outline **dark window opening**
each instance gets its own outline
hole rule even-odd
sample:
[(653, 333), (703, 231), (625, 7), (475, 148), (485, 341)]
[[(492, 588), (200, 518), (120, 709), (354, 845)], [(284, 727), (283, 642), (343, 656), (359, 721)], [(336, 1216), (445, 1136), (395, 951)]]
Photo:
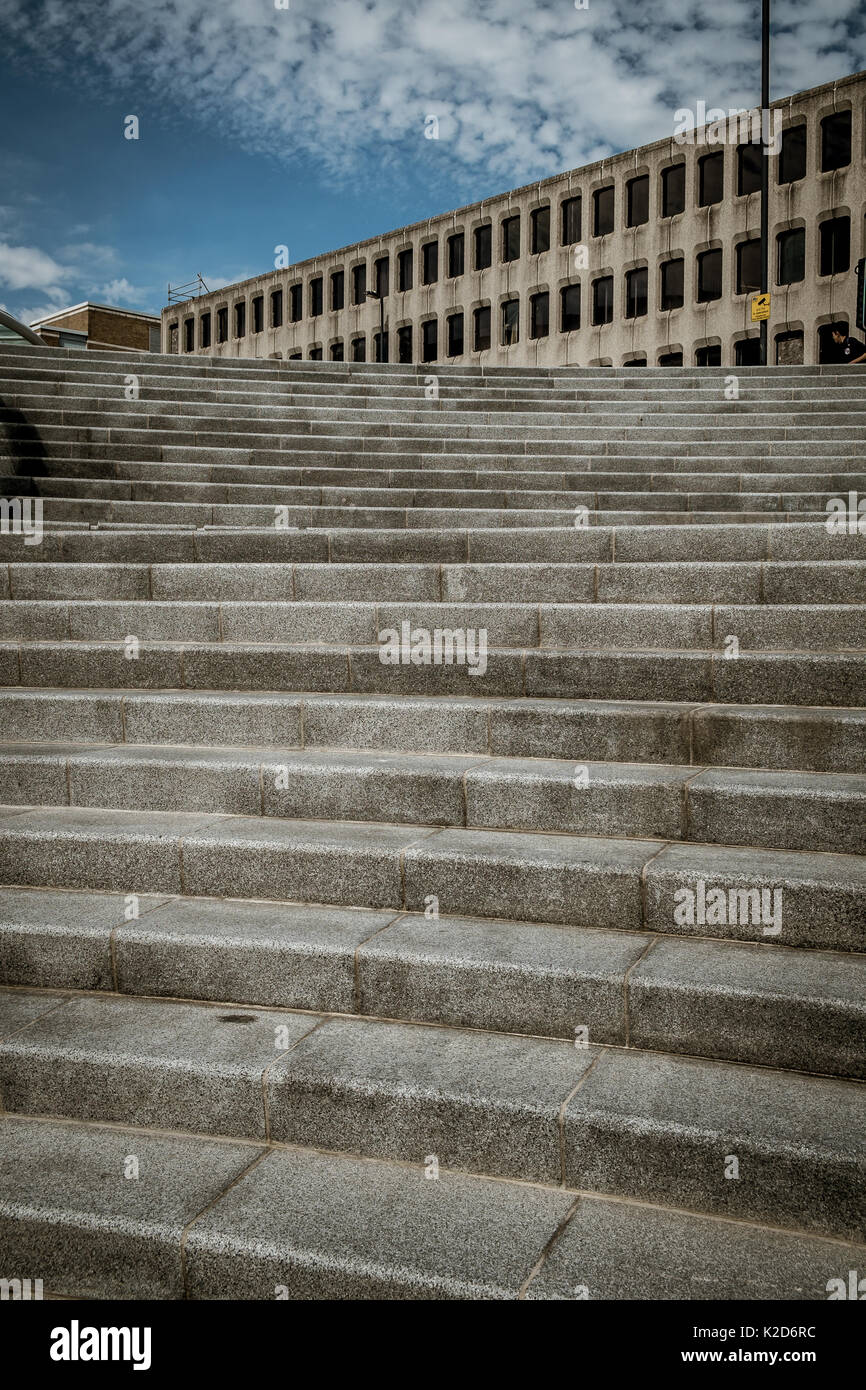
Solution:
[(530, 298), (530, 337), (534, 339), (545, 337), (549, 335), (549, 292), (540, 292)]
[(490, 267), (492, 263), (492, 228), (490, 223), (474, 229), (474, 265), (476, 270), (481, 270)]
[(406, 325), (399, 328), (397, 332), (398, 362), (404, 364), (408, 364), (412, 362), (412, 325)]
[(503, 220), (501, 225), (502, 233), (502, 262), (512, 262), (520, 257), (520, 216), (513, 216)]
[(310, 296), (310, 315), (315, 318), (323, 313), (323, 281), (322, 277), (317, 277), (311, 281), (309, 286)]
[(698, 255), (698, 302), (707, 302), (721, 298), (722, 292), (722, 250), (711, 250)]
[(332, 311), (340, 311), (344, 308), (345, 298), (345, 276), (344, 271), (340, 270), (331, 274), (330, 281), (330, 306)]
[(387, 331), (383, 332), (375, 331), (373, 337), (374, 361), (378, 363), (387, 363), (389, 360), (389, 336)]
[(464, 234), (460, 232), (449, 237), (447, 243), (448, 278), (454, 278), (460, 276), (464, 273)]
[(206, 312), (201, 316), (199, 328), (199, 343), (202, 348), (208, 348), (211, 344), (211, 312)]
[(352, 271), (353, 303), (355, 306), (365, 303), (366, 297), (366, 264), (362, 264), (354, 267)]
[(696, 349), (695, 357), (695, 364), (700, 367), (721, 366), (721, 345), (707, 345)]
[(561, 245), (569, 245), (580, 242), (582, 227), (582, 200), (580, 196), (575, 196), (563, 202), (561, 208)]
[(647, 362), (646, 357), (640, 357), (626, 360), (623, 365), (626, 367), (647, 367)]
[(342, 341), (338, 341), (331, 345), (330, 354), (331, 360), (337, 362), (342, 362), (344, 359), (344, 345)]
[(292, 361), (298, 361), (302, 360), (302, 352), (293, 352), (288, 355), (287, 360)]
[(366, 361), (366, 343), (364, 337), (357, 337), (352, 340), (351, 346), (352, 354), (352, 360), (356, 362), (362, 362)]
[(761, 145), (748, 144), (737, 147), (737, 189), (738, 195), (745, 195), (760, 191), (761, 183), (763, 154)]
[(519, 340), (519, 302), (516, 298), (504, 302), (501, 307), (502, 323), (502, 345), (509, 346), (516, 344)]
[(683, 212), (685, 207), (685, 165), (681, 163), (662, 170), (662, 217), (668, 217), (673, 216)]
[(569, 332), (578, 330), (581, 325), (581, 284), (563, 286), (560, 294), (561, 332)]
[(683, 367), (683, 353), (680, 351), (660, 355), (658, 361), (660, 367)]
[(383, 257), (376, 260), (374, 264), (375, 290), (377, 295), (382, 298), (389, 296), (389, 286), (390, 278), (388, 257)]
[(761, 366), (761, 344), (758, 336), (740, 340), (735, 345), (735, 364), (741, 366)]
[(289, 294), (290, 322), (299, 322), (302, 317), (302, 284), (297, 284), (290, 287)]
[(550, 206), (534, 209), (531, 215), (531, 254), (537, 254), (547, 252), (550, 248)]
[(626, 318), (644, 317), (647, 313), (648, 287), (648, 273), (647, 268), (638, 268), (626, 273), (626, 305), (625, 314)]
[(595, 280), (592, 287), (593, 293), (592, 320), (593, 325), (598, 325), (611, 323), (613, 319), (613, 305), (614, 281), (612, 275)]
[(310, 349), (309, 354), (309, 360), (314, 361), (321, 361), (323, 358), (323, 352), (321, 347), (315, 347)]
[(235, 305), (235, 337), (240, 338), (244, 337), (246, 333), (246, 306), (245, 302), (240, 302)]
[(188, 318), (184, 320), (183, 328), (184, 346), (184, 352), (192, 352), (194, 349), (194, 338), (195, 322), (194, 318)]
[(660, 306), (662, 311), (668, 311), (684, 306), (684, 261), (680, 259), (675, 259), (661, 264), (661, 299)]
[(742, 294), (760, 291), (762, 270), (761, 259), (761, 244), (758, 238), (738, 243), (736, 250), (736, 270), (737, 280), (736, 293)]
[(474, 311), (474, 351), (483, 351), (491, 348), (491, 306), (484, 306)]
[(263, 296), (255, 296), (252, 301), (252, 332), (255, 334), (262, 332), (264, 325), (264, 301)]
[(649, 175), (643, 175), (631, 179), (627, 184), (627, 225), (631, 227), (644, 224), (649, 220)]
[[(829, 363), (831, 364), (841, 362), (841, 345), (837, 345), (832, 337), (833, 324), (825, 324), (818, 327), (818, 342), (819, 348), (818, 359), (821, 364)], [(846, 324), (845, 331), (847, 336), (848, 329)]]
[(283, 292), (281, 288), (271, 293), (271, 327), (276, 328), (281, 327), (283, 323)]
[(435, 361), (438, 355), (438, 323), (436, 319), (426, 321), (421, 325), (422, 335), (422, 359), (424, 363)]
[(777, 174), (779, 185), (802, 180), (806, 174), (807, 133), (805, 124), (798, 124), (783, 131)]
[(425, 244), (422, 249), (422, 284), (427, 285), (438, 282), (439, 272), (438, 241)]
[(593, 195), (593, 236), (600, 236), (605, 235), (614, 231), (614, 214), (615, 206), (613, 185), (595, 191)]
[(848, 270), (850, 265), (850, 218), (846, 216), (827, 220), (820, 224), (820, 275), (838, 274)]
[(852, 129), (851, 110), (828, 115), (821, 122), (821, 168), (824, 172), (847, 166), (851, 161), (851, 133)]
[(805, 276), (805, 229), (794, 229), (779, 234), (777, 238), (777, 283), (782, 285), (804, 281)]
[(400, 292), (407, 292), (413, 288), (413, 253), (411, 249), (407, 249), (398, 253), (398, 288)]
[(462, 312), (449, 316), (446, 321), (447, 333), (447, 356), (454, 357), (462, 355), (464, 350), (464, 317)]
[(228, 310), (226, 306), (217, 310), (217, 341), (222, 343), (228, 340)]
[(699, 206), (705, 206), (717, 204), (723, 200), (724, 190), (724, 151), (719, 151), (702, 157), (699, 161)]

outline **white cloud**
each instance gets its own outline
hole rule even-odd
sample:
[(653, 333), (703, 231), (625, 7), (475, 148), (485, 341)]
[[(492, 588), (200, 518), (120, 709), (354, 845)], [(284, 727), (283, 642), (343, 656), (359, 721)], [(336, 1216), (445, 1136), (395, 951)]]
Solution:
[(10, 290), (37, 289), (52, 298), (58, 298), (64, 296), (63, 283), (69, 280), (71, 273), (70, 268), (60, 264), (51, 256), (35, 247), (15, 246), (0, 241), (0, 285)]
[[(750, 0), (715, 0), (711, 7), (694, 0), (591, 0), (587, 10), (575, 10), (572, 0), (333, 0), (292, 0), (288, 10), (276, 10), (270, 0), (229, 0), (203, 7), (201, 0), (148, 0), (147, 5), (105, 4), (103, 0), (5, 0), (0, 30), (52, 68), (75, 62), (79, 73), (124, 92), (124, 111), (135, 111), (129, 92), (151, 90), (205, 127), (228, 133), (246, 148), (290, 160), (297, 151), (319, 159), (326, 173), (362, 182), (423, 160), (433, 176), (483, 175), (487, 183), (501, 184), (536, 177), (672, 133), (674, 109), (704, 101), (728, 108), (754, 105), (759, 87), (756, 5)], [(866, 66), (866, 13), (860, 0), (779, 0), (774, 7), (774, 95), (784, 95)], [(425, 115), (440, 117), (440, 140), (423, 139)]]
[(139, 306), (150, 298), (150, 291), (146, 288), (135, 287), (125, 278), (121, 277), (113, 280), (99, 287), (91, 290), (92, 296), (101, 302), (109, 302), (120, 307)]

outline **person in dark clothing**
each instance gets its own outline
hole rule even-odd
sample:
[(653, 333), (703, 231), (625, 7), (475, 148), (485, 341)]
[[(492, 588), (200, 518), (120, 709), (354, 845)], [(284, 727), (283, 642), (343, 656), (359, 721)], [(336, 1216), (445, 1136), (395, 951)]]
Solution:
[(840, 322), (833, 325), (832, 332), (833, 341), (840, 349), (840, 360), (849, 365), (866, 363), (866, 344), (848, 334), (848, 325)]

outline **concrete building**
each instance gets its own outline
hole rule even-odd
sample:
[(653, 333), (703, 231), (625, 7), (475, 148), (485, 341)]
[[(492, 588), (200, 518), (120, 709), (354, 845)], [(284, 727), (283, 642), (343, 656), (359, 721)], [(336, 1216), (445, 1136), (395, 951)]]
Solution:
[[(385, 298), (385, 360), (520, 365), (730, 365), (755, 362), (760, 328), (751, 321), (751, 300), (760, 283), (760, 116), (719, 120), (728, 113), (697, 112), (694, 127), (637, 149), (163, 309), (163, 351), (214, 356), (325, 360), (381, 360), (379, 294)], [(769, 130), (778, 134), (770, 171), (770, 277), (769, 362), (810, 364), (833, 359), (828, 327), (836, 318), (855, 324), (855, 263), (866, 251), (866, 72), (773, 103)]]
[(160, 351), (160, 317), (118, 307), (86, 302), (65, 309), (33, 322), (30, 327), (36, 331), (50, 347), (76, 347), (98, 350), (122, 348), (139, 351)]

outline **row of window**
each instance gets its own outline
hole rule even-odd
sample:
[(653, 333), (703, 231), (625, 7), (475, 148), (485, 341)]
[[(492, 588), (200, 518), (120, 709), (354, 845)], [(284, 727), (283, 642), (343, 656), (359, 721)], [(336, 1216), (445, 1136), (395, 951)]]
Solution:
[[(851, 237), (850, 216), (825, 219), (818, 227), (818, 272), (821, 277), (842, 273), (850, 269)], [(806, 268), (806, 228), (794, 228), (779, 233), (776, 238), (775, 281), (780, 286), (804, 281)], [(711, 249), (696, 255), (696, 299), (700, 304), (723, 298), (723, 250)], [(685, 257), (675, 256), (659, 265), (658, 309), (665, 312), (685, 306)], [(741, 241), (735, 248), (736, 294), (752, 293), (760, 288), (761, 272), (760, 239)], [(649, 269), (645, 265), (626, 272), (624, 317), (640, 318), (648, 313)], [(602, 275), (591, 281), (591, 324), (600, 326), (614, 321), (614, 275)], [(581, 328), (581, 285), (572, 283), (559, 290), (559, 332), (571, 332)], [(530, 297), (529, 337), (546, 337), (550, 331), (550, 293), (542, 290)], [(507, 347), (519, 339), (519, 301), (515, 296), (502, 305), (501, 343)], [(247, 303), (241, 300), (233, 306), (233, 337), (242, 339), (247, 333)], [(206, 310), (198, 319), (199, 349), (212, 346), (212, 313)], [(264, 295), (258, 295), (250, 301), (252, 333), (261, 333), (264, 325)], [(216, 343), (225, 343), (229, 336), (229, 308), (225, 305), (216, 311)], [(195, 317), (189, 316), (183, 323), (183, 351), (195, 351)], [(272, 327), (282, 326), (282, 289), (270, 293)], [(476, 352), (490, 347), (490, 322), (485, 333), (476, 331), (473, 336)], [(462, 354), (462, 313), (451, 315), (448, 323), (460, 321), (459, 337), (455, 326), (453, 341), (461, 344), (449, 356)], [(490, 314), (489, 306), (475, 311), (476, 316)], [(421, 360), (434, 360), (439, 346), (432, 348), (433, 356)], [(412, 361), (411, 354), (398, 360)]]

